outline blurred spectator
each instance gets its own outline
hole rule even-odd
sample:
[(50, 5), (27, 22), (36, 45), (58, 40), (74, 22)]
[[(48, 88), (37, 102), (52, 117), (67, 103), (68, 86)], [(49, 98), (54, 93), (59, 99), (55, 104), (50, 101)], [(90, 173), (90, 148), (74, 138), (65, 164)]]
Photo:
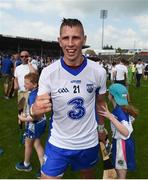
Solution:
[(141, 85), (141, 78), (143, 74), (144, 69), (141, 59), (138, 59), (138, 61), (136, 65), (136, 87), (140, 87)]
[(148, 62), (146, 62), (144, 68), (144, 80), (147, 80), (148, 78)]
[(114, 83), (115, 81), (115, 68), (116, 62), (114, 62), (112, 63), (111, 74), (111, 82)]
[(15, 72), (15, 68), (21, 64), (22, 64), (22, 62), (18, 53), (14, 53), (16, 54), (13, 54), (13, 60), (14, 66), (14, 70)]
[(132, 83), (135, 79), (135, 74), (136, 70), (135, 63), (131, 62), (131, 66), (132, 76)]
[(1, 66), (1, 70), (2, 76), (4, 79), (4, 97), (5, 99), (9, 99), (11, 96), (11, 91), (13, 84), (12, 85), (13, 81), (12, 83), (13, 69), (13, 63), (9, 55), (6, 55), (2, 60)]
[(125, 85), (126, 86), (128, 75), (128, 70), (126, 66), (125, 65), (125, 59), (122, 58), (119, 62), (115, 67), (115, 78), (114, 76), (115, 80), (115, 83), (119, 83)]

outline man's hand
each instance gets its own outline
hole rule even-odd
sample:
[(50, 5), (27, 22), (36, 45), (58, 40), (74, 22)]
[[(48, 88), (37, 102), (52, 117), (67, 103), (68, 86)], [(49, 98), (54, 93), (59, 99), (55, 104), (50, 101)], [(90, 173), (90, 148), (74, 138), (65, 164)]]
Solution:
[(104, 128), (104, 131), (100, 132), (98, 131), (99, 140), (105, 144), (106, 142), (106, 133)]
[(45, 113), (50, 112), (52, 108), (51, 99), (51, 98), (48, 93), (45, 93), (45, 94), (38, 96), (37, 97), (35, 103), (32, 105), (31, 110), (31, 115), (34, 116), (41, 116)]
[(28, 57), (28, 63), (31, 63), (32, 59), (31, 57)]

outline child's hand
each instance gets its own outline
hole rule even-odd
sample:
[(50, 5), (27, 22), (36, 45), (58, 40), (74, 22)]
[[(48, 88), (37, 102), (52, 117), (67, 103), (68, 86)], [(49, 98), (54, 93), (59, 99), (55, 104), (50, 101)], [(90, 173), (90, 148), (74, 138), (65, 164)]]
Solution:
[(110, 114), (110, 111), (108, 109), (107, 104), (104, 106), (103, 106), (101, 111), (98, 111), (99, 115), (103, 116), (109, 119), (113, 116), (111, 112)]

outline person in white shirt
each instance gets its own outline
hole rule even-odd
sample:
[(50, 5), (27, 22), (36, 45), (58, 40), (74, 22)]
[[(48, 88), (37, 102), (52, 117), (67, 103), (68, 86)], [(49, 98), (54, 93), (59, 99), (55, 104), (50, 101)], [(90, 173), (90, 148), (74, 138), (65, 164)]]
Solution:
[(124, 65), (125, 61), (124, 59), (121, 59), (120, 63), (115, 66), (115, 78), (114, 76), (115, 80), (115, 83), (119, 83), (125, 85), (126, 86), (127, 85), (128, 71), (127, 67)]
[[(98, 134), (97, 129), (96, 110), (102, 109), (105, 105), (104, 96), (106, 92), (106, 70), (97, 63), (87, 59), (86, 57), (82, 55), (82, 48), (86, 41), (86, 35), (85, 37), (83, 26), (79, 20), (75, 19), (65, 19), (64, 17), (60, 29), (60, 36), (58, 39), (60, 45), (63, 51), (64, 55), (61, 59), (43, 69), (40, 78), (38, 95), (35, 102), (32, 106), (30, 110), (33, 117), (41, 115), (52, 110), (52, 114), (50, 122), (51, 124), (50, 134), (45, 148), (44, 163), (41, 170), (42, 175), (41, 179), (57, 179), (61, 178), (69, 165), (71, 166), (74, 171), (80, 171), (82, 178), (87, 179), (96, 178), (94, 177), (92, 168), (98, 161)], [(105, 140), (104, 121), (104, 117), (99, 115), (99, 132), (100, 138)]]
[(37, 68), (36, 64), (33, 64), (31, 63), (32, 59), (31, 59), (28, 51), (22, 51), (20, 54), (20, 59), (21, 57), (22, 64), (16, 67), (15, 70), (14, 74), (15, 78), (15, 81), (14, 88), (18, 90), (19, 91), (25, 91), (24, 80), (24, 76), (30, 72), (37, 72)]
[(140, 87), (141, 85), (141, 78), (143, 74), (144, 69), (143, 66), (141, 59), (138, 59), (138, 61), (136, 65), (136, 87)]

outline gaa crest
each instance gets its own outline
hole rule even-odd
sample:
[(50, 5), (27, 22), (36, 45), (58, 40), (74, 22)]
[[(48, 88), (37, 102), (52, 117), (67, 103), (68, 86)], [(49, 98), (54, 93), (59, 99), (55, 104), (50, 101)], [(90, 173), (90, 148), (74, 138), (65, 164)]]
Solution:
[(125, 165), (124, 164), (124, 161), (122, 160), (118, 160), (118, 164), (121, 166)]
[(90, 93), (92, 93), (93, 92), (94, 86), (93, 84), (86, 84), (87, 91)]

